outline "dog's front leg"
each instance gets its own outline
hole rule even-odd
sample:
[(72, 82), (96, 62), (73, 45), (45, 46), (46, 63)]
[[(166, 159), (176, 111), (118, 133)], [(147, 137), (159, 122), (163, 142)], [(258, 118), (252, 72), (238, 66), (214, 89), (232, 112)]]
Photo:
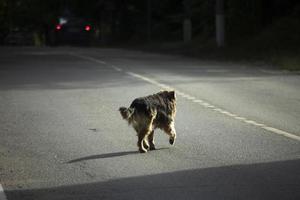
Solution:
[(176, 133), (175, 129), (173, 130), (172, 131), (169, 139), (169, 143), (172, 145), (176, 144), (175, 143), (176, 137)]
[(170, 136), (169, 139), (169, 143), (172, 145), (174, 145), (176, 138), (176, 134), (175, 125), (173, 121), (168, 125), (168, 126), (164, 128), (164, 131)]

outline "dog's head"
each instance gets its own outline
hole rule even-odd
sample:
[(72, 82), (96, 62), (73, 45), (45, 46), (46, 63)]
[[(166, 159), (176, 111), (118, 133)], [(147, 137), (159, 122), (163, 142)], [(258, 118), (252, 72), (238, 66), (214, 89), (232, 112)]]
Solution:
[(160, 94), (170, 101), (175, 102), (176, 100), (176, 95), (175, 91), (164, 91), (160, 92)]
[(175, 91), (163, 91), (159, 93), (164, 99), (167, 99), (167, 104), (166, 104), (168, 111), (169, 109), (168, 114), (170, 114), (171, 118), (173, 118), (173, 120), (176, 114), (176, 95)]
[(170, 100), (174, 100), (175, 102), (176, 98), (176, 94), (175, 91), (168, 91), (168, 96)]

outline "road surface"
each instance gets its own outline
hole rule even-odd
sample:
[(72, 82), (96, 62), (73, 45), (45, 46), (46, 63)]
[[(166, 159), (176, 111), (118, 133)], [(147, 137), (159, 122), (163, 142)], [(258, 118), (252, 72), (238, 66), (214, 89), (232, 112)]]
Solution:
[[(300, 74), (241, 64), (210, 62), (179, 56), (165, 55), (120, 49), (72, 48), (24, 48), (0, 47), (0, 200), (55, 200), (126, 199), (130, 200), (151, 199), (252, 199), (300, 199)], [(175, 146), (169, 146), (167, 135), (157, 129), (155, 137), (157, 150), (140, 155), (136, 146), (137, 138), (133, 130), (121, 117), (118, 111), (119, 106), (129, 106), (134, 98), (158, 92), (163, 89), (175, 90), (177, 94), (177, 114), (175, 126), (178, 134)]]

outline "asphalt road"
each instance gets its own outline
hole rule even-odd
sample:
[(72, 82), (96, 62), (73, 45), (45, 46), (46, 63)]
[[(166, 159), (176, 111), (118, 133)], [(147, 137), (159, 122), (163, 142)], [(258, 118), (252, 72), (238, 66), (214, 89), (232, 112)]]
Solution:
[[(43, 200), (138, 199), (175, 199), (252, 199), (296, 199), (300, 199), (300, 74), (241, 64), (210, 62), (179, 56), (163, 55), (118, 49), (44, 48), (16, 48), (0, 47), (0, 200)], [(118, 111), (119, 106), (129, 106), (134, 98), (158, 92), (162, 89), (175, 89), (177, 93), (177, 115), (176, 120), (177, 140), (175, 146), (169, 146), (167, 135), (157, 129), (155, 138), (157, 150), (140, 155), (136, 146), (137, 139), (133, 129), (122, 119)]]

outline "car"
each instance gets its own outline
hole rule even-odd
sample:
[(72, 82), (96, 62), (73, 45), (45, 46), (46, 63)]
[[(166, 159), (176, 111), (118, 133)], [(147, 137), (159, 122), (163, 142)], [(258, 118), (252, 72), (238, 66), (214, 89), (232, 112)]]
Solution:
[(93, 29), (92, 23), (88, 22), (89, 21), (82, 18), (72, 16), (72, 17), (65, 18), (67, 17), (60, 17), (58, 21), (59, 22), (54, 25), (53, 26), (51, 31), (51, 43), (54, 45), (89, 45), (91, 42), (93, 35), (94, 30)]
[(33, 33), (27, 30), (18, 28), (15, 28), (11, 31), (10, 31), (4, 39), (4, 44), (7, 45), (24, 46), (29, 46), (34, 44), (33, 37)]

